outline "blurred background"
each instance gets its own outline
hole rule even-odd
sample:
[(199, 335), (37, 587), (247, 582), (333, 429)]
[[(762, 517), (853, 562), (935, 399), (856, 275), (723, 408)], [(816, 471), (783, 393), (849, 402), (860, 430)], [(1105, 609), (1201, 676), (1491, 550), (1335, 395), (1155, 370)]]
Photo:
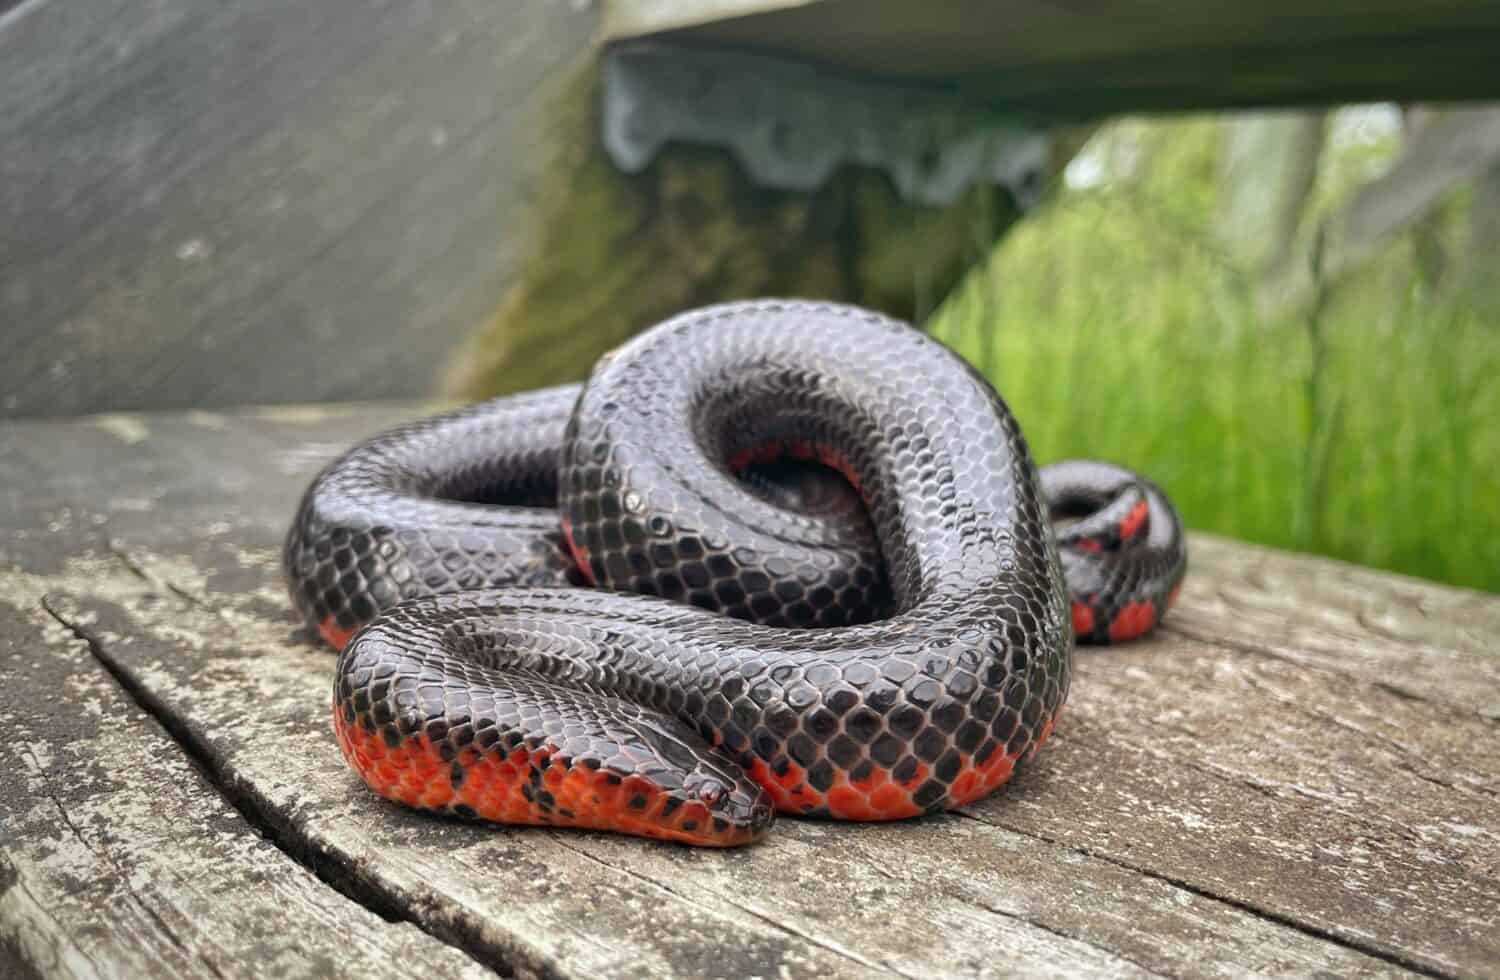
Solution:
[[(857, 301), (918, 322), (986, 372), (1014, 408), (1040, 461), (1085, 454), (1147, 471), (1170, 492), (1191, 527), (1495, 592), (1500, 588), (1500, 115), (1492, 63), (1500, 16), (1488, 3), (1335, 3), (1313, 12), (1285, 2), (1241, 6), (1125, 3), (1105, 12), (1029, 2), (940, 4), (918, 18), (905, 5), (882, 1), (851, 15), (849, 0), (485, 4), (444, 0), (407, 4), (345, 0), (333, 4), (0, 0), (0, 420), (312, 402), (475, 398), (583, 377), (599, 353), (664, 316), (701, 303), (765, 293)], [(914, 201), (877, 168), (843, 167), (812, 191), (765, 185), (721, 146), (668, 145), (641, 172), (623, 173), (601, 145), (599, 38), (747, 50), (836, 68), (852, 77), (930, 85), (1005, 115), (1050, 147), (1039, 202), (1019, 201), (1015, 187), (977, 185), (939, 205)]]
[(1500, 155), (1474, 154), (1467, 168), (1453, 166), (1476, 131), (1500, 127), (1500, 109), (1470, 107), (1456, 111), (1378, 103), (1313, 111), (1116, 119), (1103, 125), (1070, 163), (1053, 197), (1017, 226), (930, 321), (930, 329), (979, 365), (1011, 402), (1040, 460), (1081, 454), (1114, 457), (1161, 480), (1194, 528), (1500, 592)]

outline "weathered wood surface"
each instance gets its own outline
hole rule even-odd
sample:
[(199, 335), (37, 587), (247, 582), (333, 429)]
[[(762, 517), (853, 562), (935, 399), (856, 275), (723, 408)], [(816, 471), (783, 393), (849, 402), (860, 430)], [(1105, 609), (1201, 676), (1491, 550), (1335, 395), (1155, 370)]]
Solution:
[[(115, 416), (70, 423), (11, 423), (0, 430), (0, 626), (5, 660), (0, 956), (42, 975), (128, 974), (153, 937), (182, 973), (398, 975), (413, 969), (376, 946), (522, 976), (1125, 976), (1362, 975), (1495, 976), (1500, 969), (1500, 632), (1500, 599), (1199, 536), (1183, 601), (1164, 637), (1125, 649), (1084, 652), (1055, 743), (1007, 790), (957, 814), (882, 826), (780, 820), (767, 843), (739, 852), (703, 852), (598, 834), (473, 826), (419, 816), (371, 797), (341, 763), (326, 725), (330, 656), (297, 633), (278, 579), (279, 538), (303, 483), (330, 453), (416, 410), (396, 407), (236, 415)], [(248, 968), (257, 935), (301, 936), (301, 951)], [(286, 918), (341, 923), (325, 933), (283, 925)]]
[(530, 3), (263, 0), (247, 4), (197, 0), (30, 0), (0, 17), (0, 417), (58, 415), (124, 409), (431, 395), (445, 357), (499, 302), (517, 243), (514, 228), (528, 190), (537, 107), (555, 70), (583, 56), (597, 17), (596, 7), (564, 0)]
[(992, 102), (1055, 118), (1060, 114), (1095, 117), (1109, 112), (1378, 101), (1473, 100), (1500, 96), (1500, 74), (1492, 70), (1500, 39), (1500, 7), (1489, 0), (1330, 0), (1314, 5), (1291, 0), (1194, 2), (1190, 0), (1115, 0), (1109, 3), (1062, 3), (1046, 0), (941, 0), (923, 5), (919, 16), (902, 0), (609, 0), (604, 30), (610, 38), (657, 36), (678, 42), (758, 50), (815, 60), (862, 72), (919, 78), (965, 89)]
[(481, 978), (490, 972), (463, 953), (401, 921), (387, 921), (318, 880), (309, 869), (282, 852), (241, 816), (174, 741), (94, 659), (87, 644), (52, 617), (33, 581), (8, 576), (0, 610), (0, 654), (7, 676), (0, 726), (5, 734), (6, 789), (0, 795), (5, 844), (0, 854), (0, 976), (61, 975), (100, 977), (165, 977), (332, 974), (343, 971), (383, 973), (392, 957), (406, 960), (417, 972)]

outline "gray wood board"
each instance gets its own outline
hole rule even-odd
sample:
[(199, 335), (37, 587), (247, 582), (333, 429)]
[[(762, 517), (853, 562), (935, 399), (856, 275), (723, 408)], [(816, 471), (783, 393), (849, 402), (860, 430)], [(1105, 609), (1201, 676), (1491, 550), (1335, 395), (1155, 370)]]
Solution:
[(1489, 0), (1333, 0), (1316, 5), (1287, 0), (1251, 3), (1120, 0), (1108, 4), (1023, 0), (941, 0), (918, 7), (904, 0), (721, 0), (708, 4), (670, 0), (610, 0), (604, 31), (614, 39), (654, 35), (678, 42), (756, 50), (813, 60), (860, 72), (911, 78), (967, 89), (998, 105), (1042, 116), (1098, 116), (1109, 112), (1399, 100), (1479, 99), (1500, 97), (1500, 74), (1493, 71), (1494, 53), (1500, 46), (1500, 7)]
[(312, 976), (346, 972), (378, 977), (423, 972), (444, 976), (483, 977), (491, 972), (460, 951), (401, 921), (388, 921), (336, 891), (261, 836), (170, 737), (96, 661), (87, 644), (47, 613), (40, 580), (8, 575), (0, 607), (0, 659), (6, 674), (4, 703), (0, 710), (6, 788), (0, 792), (0, 975), (113, 977)]
[[(994, 976), (1020, 973), (1091, 976), (1395, 975), (1484, 976), (1500, 971), (1500, 724), (1495, 650), (1500, 598), (1195, 535), (1193, 569), (1171, 629), (1147, 644), (1079, 654), (1077, 677), (1055, 740), (1011, 788), (956, 814), (879, 826), (780, 820), (765, 844), (737, 852), (704, 852), (601, 834), (476, 826), (424, 817), (373, 798), (344, 767), (327, 728), (329, 656), (297, 631), (279, 581), (279, 539), (302, 487), (321, 462), (357, 437), (412, 415), (410, 405), (223, 415), (114, 416), (74, 422), (11, 423), (0, 429), (0, 590), (18, 610), (5, 627), (19, 661), (93, 673), (63, 630), (88, 638), (97, 662), (122, 679), (131, 701), (165, 728), (228, 803), (279, 848), (367, 907), (401, 918), (498, 972), (543, 976)], [(81, 764), (117, 768), (119, 748), (97, 745), (52, 722)], [(95, 800), (82, 791), (68, 801), (79, 812), (108, 814), (119, 778)], [(6, 847), (23, 853), (48, 826), (41, 820)], [(0, 898), (0, 936), (17, 928)]]
[(36, 0), (0, 17), (0, 362), (0, 417), (73, 414), (108, 410), (430, 395), (447, 354), (498, 304), (517, 243), (514, 229), (527, 189), (539, 100), (556, 71), (584, 54), (596, 17), (591, 8), (558, 0), (525, 4), (343, 0), (338, 3), (78, 0)]

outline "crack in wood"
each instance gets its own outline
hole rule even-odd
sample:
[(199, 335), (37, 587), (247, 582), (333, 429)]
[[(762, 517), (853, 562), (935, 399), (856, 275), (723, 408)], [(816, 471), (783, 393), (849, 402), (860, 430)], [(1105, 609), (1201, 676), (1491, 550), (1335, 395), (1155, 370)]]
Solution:
[(1418, 755), (1410, 747), (1390, 737), (1353, 722), (1339, 715), (1300, 703), (1296, 698), (1280, 687), (1248, 672), (1244, 679), (1247, 684), (1264, 693), (1282, 706), (1321, 723), (1331, 725), (1376, 743), (1404, 757), (1412, 757)]
[[(918, 979), (888, 964), (874, 963), (842, 946), (803, 930), (794, 929), (785, 923), (753, 907), (737, 901), (733, 897), (715, 892), (715, 897), (734, 908), (782, 933), (802, 940), (823, 950), (866, 968), (913, 980)], [(685, 902), (692, 902), (690, 897), (652, 877), (625, 866), (612, 864), (565, 840), (561, 834), (553, 833), (552, 837), (560, 846), (614, 872), (623, 872), (631, 877)]]
[[(1401, 757), (1396, 767), (1423, 781), (1455, 791), (1493, 796), (1500, 795), (1500, 791), (1482, 784), (1444, 780), (1421, 769), (1415, 760), (1422, 759), (1422, 753), (1409, 745), (1335, 714), (1306, 704), (1277, 686), (1251, 674), (1246, 674), (1246, 683), (1265, 693), (1282, 705), (1304, 716), (1359, 736), (1384, 747)], [(1400, 696), (1396, 692), (1377, 684), (1384, 693)], [(1425, 704), (1421, 699), (1401, 698)]]
[(223, 975), (218, 966), (204, 956), (195, 954), (183, 942), (176, 929), (162, 917), (160, 913), (137, 892), (126, 869), (121, 865), (110, 849), (97, 847), (76, 823), (68, 809), (48, 786), (48, 773), (32, 752), (28, 748), (24, 753), (30, 760), (34, 770), (43, 784), (42, 793), (57, 811), (62, 823), (82, 846), (97, 858), (114, 869), (119, 883), (134, 904), (146, 915), (169, 942), (186, 955), (192, 956), (212, 973), (223, 980)]
[(1259, 919), (1382, 961), (1411, 972), (1443, 980), (1458, 980), (1459, 974), (1449, 972), (1325, 928), (1290, 917), (1276, 911), (1233, 896), (1220, 893), (1180, 878), (1116, 856), (1099, 849), (1076, 844), (1003, 821), (988, 819), (966, 807), (955, 811), (958, 815), (1062, 848), (1083, 856), (1103, 861), (1125, 870), (1148, 877), (1201, 898), (1228, 906)]
[(122, 563), (131, 573), (150, 586), (170, 592), (193, 606), (206, 609), (210, 608), (203, 598), (167, 579), (153, 573), (137, 559), (117, 539), (109, 538), (106, 543), (108, 552)]
[[(2, 937), (0, 943), (0, 973), (7, 977), (15, 976), (19, 980), (48, 976), (17, 943), (13, 947), (12, 940), (16, 937)], [(49, 915), (49, 908), (31, 890), (25, 879), (18, 875), (8, 886), (24, 896), (28, 907), (40, 915)], [(77, 944), (65, 930), (57, 930), (53, 934), (65, 937), (71, 952), (89, 965), (91, 976), (107, 976), (106, 972), (100, 970), (100, 963)], [(0, 869), (7, 866), (6, 855), (0, 850)], [(5, 895), (6, 889), (0, 887), (0, 898)]]
[(1018, 922), (1064, 940), (1081, 944), (1097, 951), (1112, 959), (1128, 963), (1151, 977), (1176, 978), (1178, 974), (1166, 973), (1146, 965), (1118, 951), (1096, 943), (1083, 936), (1051, 926), (1033, 917), (958, 895), (950, 895), (955, 899), (985, 912)]
[[(1469, 713), (1482, 722), (1490, 724), (1500, 730), (1500, 714), (1492, 714), (1448, 702), (1429, 698), (1419, 693), (1385, 680), (1377, 679), (1369, 683), (1376, 689), (1405, 701), (1427, 705), (1434, 705), (1447, 710), (1457, 710)], [(1301, 663), (1294, 658), (1284, 657), (1288, 662)]]
[(401, 896), (360, 870), (358, 862), (323, 848), (301, 831), (290, 815), (281, 814), (253, 788), (225, 771), (212, 746), (172, 712), (108, 653), (103, 639), (76, 618), (72, 619), (51, 594), (42, 596), (41, 607), (50, 617), (88, 645), (90, 653), (136, 705), (155, 720), (203, 775), (205, 779), (265, 840), (345, 897), (388, 922), (406, 922), (464, 954), (499, 977), (560, 977), (544, 964), (517, 964), (506, 952), (480, 936), (477, 929), (453, 916), (423, 916), (420, 903), (404, 903)]
[(867, 968), (902, 977), (906, 980), (918, 980), (915, 976), (886, 963), (875, 963), (854, 953), (841, 945), (833, 943), (815, 935), (808, 931), (798, 929), (750, 905), (726, 896), (721, 896), (728, 904), (788, 935), (794, 936), (821, 948), (857, 963)]
[(1402, 764), (1400, 769), (1423, 781), (1443, 788), (1460, 792), (1496, 797), (1500, 797), (1500, 790), (1486, 785), (1466, 782), (1462, 783), (1444, 780), (1421, 770), (1410, 764)]
[[(1152, 744), (1112, 736), (1116, 741), (1153, 760), (1202, 774), (1226, 784), (1245, 787), (1267, 798), (1282, 802), (1292, 797), (1306, 799), (1327, 811), (1337, 813), (1352, 825), (1377, 837), (1392, 838), (1413, 849), (1421, 848), (1426, 842), (1420, 831), (1399, 820), (1364, 805), (1364, 799), (1353, 802), (1332, 794), (1320, 793), (1298, 784), (1267, 779), (1209, 761), (1176, 757)], [(1401, 764), (1398, 768), (1428, 782), (1451, 789), (1464, 789), (1426, 775), (1408, 764)], [(1378, 735), (1355, 726), (1348, 726), (1351, 732), (1369, 737), (1377, 744), (1390, 743), (1410, 756), (1416, 753)], [(1298, 702), (1278, 698), (1278, 702), (1294, 707), (1318, 721), (1329, 721), (1322, 714), (1304, 709)], [(1256, 689), (1279, 694), (1279, 690), (1247, 674), (1246, 681)], [(1483, 875), (1486, 869), (1458, 859), (1461, 865)], [(1182, 728), (1174, 723), (1162, 723), (1157, 727), (1172, 730)], [(1488, 787), (1476, 787), (1471, 792), (1494, 794)], [(1008, 824), (997, 823), (994, 825), (1026, 833)], [(966, 808), (961, 815), (978, 818)], [(1363, 952), (1370, 952), (1361, 946), (1348, 946)]]
[[(1398, 632), (1380, 623), (1370, 615), (1369, 611), (1362, 608), (1353, 613), (1355, 620), (1360, 626), (1387, 641), (1404, 644), (1408, 644), (1412, 641)], [(1430, 618), (1431, 614), (1419, 600), (1409, 605), (1411, 610), (1425, 618)]]
[[(1294, 795), (1331, 809), (1352, 821), (1370, 828), (1393, 831), (1408, 843), (1420, 843), (1420, 837), (1409, 828), (1397, 822), (1345, 805), (1345, 801), (1331, 794), (1320, 793), (1300, 785), (1273, 780), (1242, 772), (1208, 761), (1174, 757), (1153, 745), (1134, 740), (1116, 738), (1118, 742), (1157, 761), (1191, 770), (1228, 784), (1247, 788), (1269, 799), (1284, 801)], [(1187, 730), (1180, 726), (1167, 723), (1158, 726), (1165, 729)], [(1419, 777), (1422, 773), (1403, 769)], [(1442, 785), (1447, 785), (1435, 780), (1428, 780)], [(1321, 720), (1319, 715), (1310, 715)]]
[(1384, 679), (1371, 679), (1352, 672), (1334, 669), (1323, 663), (1312, 663), (1306, 658), (1291, 655), (1272, 645), (1263, 645), (1236, 637), (1226, 636), (1185, 624), (1179, 619), (1162, 624), (1160, 633), (1199, 643), (1215, 645), (1248, 655), (1292, 664), (1304, 669), (1324, 672), (1362, 685), (1372, 687), (1407, 701), (1440, 707), (1447, 711), (1460, 712), (1500, 728), (1500, 717), (1457, 702), (1432, 698)]

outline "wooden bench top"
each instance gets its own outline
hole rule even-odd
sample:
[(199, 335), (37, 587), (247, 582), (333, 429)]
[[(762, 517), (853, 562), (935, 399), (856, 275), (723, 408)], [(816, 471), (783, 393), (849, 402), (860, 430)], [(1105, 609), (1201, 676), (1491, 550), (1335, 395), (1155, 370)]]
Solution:
[(331, 656), (298, 632), (279, 579), (280, 540), (301, 489), (320, 464), (358, 438), (420, 411), (410, 404), (336, 409), (109, 417), (0, 425), (0, 976), (246, 976), (791, 977), (1364, 975), (1497, 976), (1500, 961), (1500, 598), (1202, 536), (1192, 538), (1192, 568), (1181, 604), (1160, 637), (1128, 648), (1080, 651), (1073, 688), (1053, 745), (1008, 789), (954, 814), (876, 826), (781, 819), (763, 845), (716, 853), (592, 833), (466, 825), (409, 812), (373, 797), (342, 763), (328, 726)]

